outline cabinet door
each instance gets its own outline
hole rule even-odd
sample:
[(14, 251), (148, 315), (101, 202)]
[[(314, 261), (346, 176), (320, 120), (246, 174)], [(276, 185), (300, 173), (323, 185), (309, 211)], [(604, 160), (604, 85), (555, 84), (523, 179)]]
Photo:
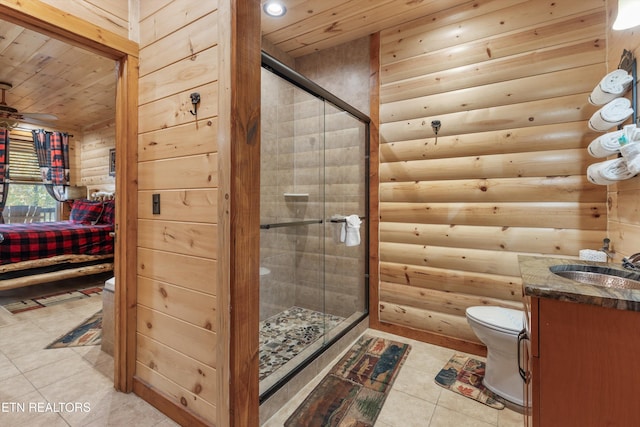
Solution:
[(540, 385), (538, 397), (539, 405), (539, 423), (543, 426), (627, 426), (638, 425), (637, 396), (640, 396), (640, 371), (634, 367), (640, 351), (640, 340), (635, 338), (640, 330), (640, 313), (593, 305), (559, 301), (542, 298), (539, 303), (539, 371)]

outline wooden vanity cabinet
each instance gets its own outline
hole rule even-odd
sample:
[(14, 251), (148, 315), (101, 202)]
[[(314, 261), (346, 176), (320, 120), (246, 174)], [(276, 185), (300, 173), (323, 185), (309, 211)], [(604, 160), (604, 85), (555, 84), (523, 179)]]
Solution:
[(639, 425), (638, 398), (640, 394), (640, 312), (621, 310), (593, 305), (568, 302), (545, 298), (527, 297), (524, 304), (530, 309), (529, 328), (529, 352), (525, 351), (529, 380), (525, 390), (531, 393), (531, 406), (524, 420), (527, 426), (553, 427), (588, 426), (625, 426)]

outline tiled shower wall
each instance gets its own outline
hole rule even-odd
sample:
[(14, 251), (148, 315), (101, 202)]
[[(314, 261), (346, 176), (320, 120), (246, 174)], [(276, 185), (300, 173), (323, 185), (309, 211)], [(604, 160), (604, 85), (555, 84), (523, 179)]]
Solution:
[[(365, 214), (364, 126), (351, 116), (289, 85), (270, 73), (263, 71), (262, 93), (261, 224), (301, 220), (327, 220), (333, 215)], [(261, 231), (261, 266), (268, 269), (271, 273), (261, 276), (261, 320), (294, 305), (345, 317), (363, 311), (365, 301), (364, 280), (365, 245), (364, 236), (366, 221), (361, 227), (362, 244), (349, 248), (335, 239), (341, 225), (323, 224), (276, 228)], [(368, 88), (368, 46), (359, 41), (354, 46), (361, 54), (337, 53), (343, 60), (334, 65), (336, 71), (347, 65), (344, 60), (359, 59), (361, 73), (345, 74), (338, 80), (348, 86), (347, 91), (333, 90), (339, 97), (354, 89), (361, 94), (363, 85)], [(321, 56), (303, 58), (303, 64), (322, 62)], [(310, 74), (318, 74), (318, 67), (314, 66)], [(292, 192), (297, 196), (284, 196)]]
[[(295, 158), (294, 147), (294, 93), (296, 89), (278, 77), (262, 69), (261, 140), (261, 199), (260, 204), (261, 224), (276, 224), (304, 218), (306, 214), (306, 207), (300, 197), (284, 197), (285, 193), (293, 193), (294, 187)], [(260, 285), (260, 319), (262, 320), (295, 305), (296, 273), (295, 275), (297, 236), (296, 227), (275, 227), (270, 229), (261, 229), (260, 244), (260, 264), (261, 268)]]
[[(335, 215), (365, 214), (365, 129), (361, 123), (349, 115), (327, 104), (325, 118), (325, 220)], [(369, 41), (367, 37), (296, 59), (296, 70), (365, 114), (369, 113)], [(365, 267), (365, 231), (369, 224), (364, 220), (360, 228), (362, 243), (358, 246), (348, 247), (335, 241), (334, 235), (339, 229), (338, 225), (329, 225), (323, 238), (325, 250), (324, 262), (325, 272), (325, 289), (324, 300), (326, 312), (344, 317), (362, 313), (365, 306), (365, 280), (363, 276)], [(298, 289), (298, 301), (302, 304), (311, 304), (319, 299), (316, 294), (307, 287), (301, 285)]]

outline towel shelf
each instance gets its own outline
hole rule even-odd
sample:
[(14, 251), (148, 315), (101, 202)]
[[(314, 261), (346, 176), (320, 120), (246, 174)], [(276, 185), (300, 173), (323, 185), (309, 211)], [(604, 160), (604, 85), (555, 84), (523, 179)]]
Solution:
[(285, 198), (307, 198), (309, 197), (309, 193), (290, 193), (286, 192), (283, 194)]
[(267, 230), (273, 228), (290, 227), (306, 225), (315, 224), (322, 224), (324, 220), (320, 219), (311, 219), (313, 220), (294, 221), (277, 223), (263, 224), (260, 225), (260, 229)]
[(634, 124), (638, 124), (637, 97), (637, 68), (636, 59), (631, 51), (624, 49), (619, 63), (618, 68), (626, 71), (631, 74), (633, 79), (632, 84), (632, 98), (631, 102), (634, 113), (632, 119)]
[[(344, 223), (346, 222), (346, 218), (331, 218), (329, 221), (332, 223)], [(361, 220), (365, 220), (367, 218), (363, 216), (359, 216), (359, 217)]]

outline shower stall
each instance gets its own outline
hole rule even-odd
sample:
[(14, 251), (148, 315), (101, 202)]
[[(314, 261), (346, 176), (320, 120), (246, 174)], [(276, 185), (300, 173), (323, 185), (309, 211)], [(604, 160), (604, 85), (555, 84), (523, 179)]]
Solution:
[(304, 77), (263, 53), (261, 119), (260, 220), (260, 400), (265, 399), (368, 314), (368, 154), (369, 118), (365, 115)]

